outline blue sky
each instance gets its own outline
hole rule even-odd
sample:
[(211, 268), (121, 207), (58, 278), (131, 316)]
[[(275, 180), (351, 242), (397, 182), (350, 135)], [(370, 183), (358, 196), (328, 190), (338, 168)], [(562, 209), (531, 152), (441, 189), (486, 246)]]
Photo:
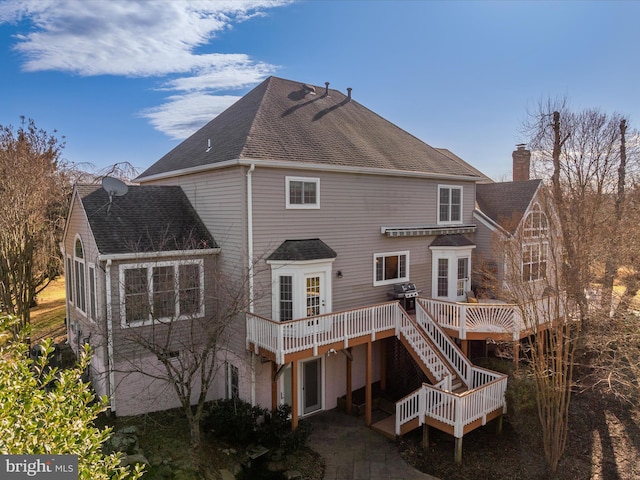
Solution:
[(39, 127), (66, 138), (65, 159), (76, 164), (90, 164), (96, 170), (118, 162), (128, 162), (143, 170), (270, 74), (322, 86), (326, 80), (341, 92), (352, 86), (354, 99), (434, 147), (448, 148), (496, 180), (510, 179), (511, 154), (516, 143), (525, 141), (519, 130), (529, 111), (547, 97), (568, 97), (573, 108), (595, 107), (627, 115), (635, 128), (640, 118), (640, 64), (637, 60), (640, 43), (640, 2), (390, 1), (280, 1), (276, 0), (214, 1), (0, 0), (0, 125), (18, 125), (21, 115), (34, 119)]

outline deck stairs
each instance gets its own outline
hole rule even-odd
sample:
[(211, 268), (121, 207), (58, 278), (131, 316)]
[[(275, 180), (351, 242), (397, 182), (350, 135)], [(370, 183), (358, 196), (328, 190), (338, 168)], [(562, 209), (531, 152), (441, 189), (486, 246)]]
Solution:
[(425, 384), (396, 403), (394, 414), (372, 425), (373, 429), (386, 436), (393, 439), (423, 425), (429, 425), (453, 435), (458, 439), (470, 431), (499, 416), (506, 411), (504, 396), (507, 376), (474, 366), (451, 339), (422, 306), (417, 303), (415, 319), (401, 309), (401, 319), (397, 323), (397, 336), (429, 379), (432, 384)]

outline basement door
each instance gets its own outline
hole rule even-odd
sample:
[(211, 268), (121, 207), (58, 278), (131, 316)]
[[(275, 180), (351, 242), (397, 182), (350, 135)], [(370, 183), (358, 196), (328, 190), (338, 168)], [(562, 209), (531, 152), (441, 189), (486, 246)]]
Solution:
[(301, 362), (301, 371), (302, 379), (301, 386), (302, 390), (301, 394), (302, 400), (302, 414), (305, 415), (316, 411), (322, 409), (322, 379), (321, 375), (322, 369), (322, 358), (318, 358)]

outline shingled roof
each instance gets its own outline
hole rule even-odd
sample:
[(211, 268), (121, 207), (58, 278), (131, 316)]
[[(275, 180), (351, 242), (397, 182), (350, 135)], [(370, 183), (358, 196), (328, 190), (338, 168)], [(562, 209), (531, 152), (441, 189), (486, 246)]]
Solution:
[(336, 258), (338, 254), (320, 239), (306, 239), (302, 240), (286, 240), (266, 259), (270, 261), (305, 261)]
[(342, 166), (418, 172), (439, 175), (473, 177), (479, 177), (478, 171), (460, 159), (454, 160), (381, 117), (339, 91), (322, 87), (314, 87), (297, 82), (274, 77), (270, 77), (164, 156), (139, 176), (138, 180), (179, 170), (218, 164), (222, 162), (241, 159), (302, 162), (332, 166)]
[(177, 186), (129, 186), (128, 191), (124, 196), (114, 197), (110, 205), (108, 193), (99, 185), (77, 185), (76, 190), (85, 211), (100, 254), (118, 254), (177, 251), (218, 248), (217, 244), (199, 217), (181, 188)]
[(492, 183), (488, 184), (480, 184), (476, 185), (476, 200), (478, 208), (481, 212), (508, 231), (513, 233), (521, 221), (524, 214), (529, 206), (543, 180), (535, 179), (525, 181)]

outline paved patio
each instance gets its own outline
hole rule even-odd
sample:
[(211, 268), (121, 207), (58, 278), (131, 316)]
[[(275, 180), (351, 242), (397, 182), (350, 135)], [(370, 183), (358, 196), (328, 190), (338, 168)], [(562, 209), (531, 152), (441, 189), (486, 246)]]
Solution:
[(314, 428), (309, 443), (310, 447), (324, 457), (326, 465), (324, 479), (329, 480), (438, 480), (437, 478), (420, 472), (413, 468), (402, 459), (394, 442), (364, 426), (364, 417), (356, 417), (347, 415), (340, 410), (334, 409), (308, 418)]

